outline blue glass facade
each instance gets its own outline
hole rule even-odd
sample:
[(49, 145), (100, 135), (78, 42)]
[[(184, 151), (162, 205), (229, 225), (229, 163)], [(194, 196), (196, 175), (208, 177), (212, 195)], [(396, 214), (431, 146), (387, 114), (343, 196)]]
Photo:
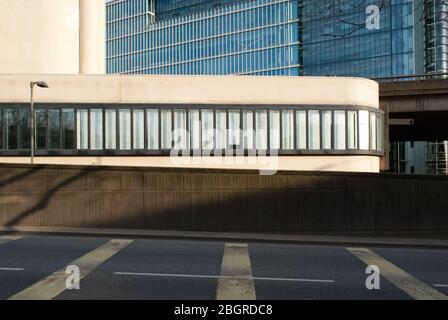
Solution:
[(448, 4), (446, 1), (436, 0), (430, 0), (424, 2), (424, 11), (426, 14), (425, 26), (424, 30), (425, 36), (425, 69), (429, 72), (439, 72), (441, 71), (448, 72)]
[[(117, 0), (107, 3), (107, 73), (140, 74), (202, 74), (223, 75), (228, 74), (251, 75), (325, 75), (375, 77), (410, 75), (418, 73), (448, 71), (448, 31), (446, 19), (441, 19), (448, 6), (437, 1), (411, 0), (245, 0), (191, 0), (187, 1), (171, 0)], [(372, 4), (379, 8), (379, 28), (367, 28), (366, 21), (370, 14), (366, 8)]]
[[(241, 2), (208, 10), (163, 20), (156, 19), (152, 23), (150, 14), (148, 14), (149, 2), (142, 0), (126, 0), (109, 3), (107, 7), (107, 73), (164, 74), (199, 74), (222, 75), (226, 74), (263, 75), (299, 75), (298, 12), (298, 1), (274, 0), (258, 0)], [(167, 1), (167, 5), (174, 1)]]
[(303, 65), (304, 75), (329, 75), (375, 77), (410, 75), (415, 74), (414, 21), (413, 0), (385, 0), (379, 14), (379, 29), (370, 29), (366, 27), (366, 8), (370, 5), (381, 6), (381, 1), (360, 1), (346, 0), (338, 1), (339, 6), (330, 5), (327, 0), (312, 0), (313, 4), (309, 3), (303, 7)]

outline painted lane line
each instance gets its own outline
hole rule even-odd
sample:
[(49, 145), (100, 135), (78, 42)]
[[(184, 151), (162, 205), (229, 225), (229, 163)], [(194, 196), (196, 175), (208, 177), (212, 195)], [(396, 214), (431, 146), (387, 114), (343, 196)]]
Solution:
[(251, 265), (247, 244), (226, 243), (225, 245), (221, 270), (221, 276), (218, 280), (216, 296), (216, 300), (256, 300), (256, 295), (254, 281), (252, 276)]
[(348, 248), (346, 249), (366, 264), (369, 265), (376, 265), (380, 270), (380, 274), (415, 300), (448, 300), (447, 296), (438, 291), (419, 280), (398, 267), (374, 252), (366, 248)]
[[(51, 300), (66, 290), (66, 280), (67, 276), (65, 267), (51, 274), (51, 275), (9, 298), (9, 300)], [(69, 264), (79, 267), (80, 271), (80, 280), (91, 272), (108, 259), (127, 246), (133, 241), (131, 240), (111, 240), (105, 244), (97, 248)]]
[(20, 236), (0, 236), (0, 245), (8, 243), (12, 241), (13, 241), (23, 238)]
[(448, 284), (435, 284), (432, 286), (437, 287), (448, 288)]
[(163, 277), (194, 278), (217, 279), (250, 279), (262, 281), (277, 281), (282, 282), (280, 281), (293, 282), (306, 282), (329, 283), (335, 283), (335, 280), (319, 279), (311, 279), (289, 278), (285, 278), (263, 277), (242, 277), (230, 276), (224, 277), (226, 276), (212, 275), (203, 275), (181, 274), (175, 274), (153, 273), (146, 273), (124, 272), (114, 272), (113, 275), (141, 276), (156, 277)]
[(24, 271), (24, 268), (14, 268), (0, 267), (0, 271)]

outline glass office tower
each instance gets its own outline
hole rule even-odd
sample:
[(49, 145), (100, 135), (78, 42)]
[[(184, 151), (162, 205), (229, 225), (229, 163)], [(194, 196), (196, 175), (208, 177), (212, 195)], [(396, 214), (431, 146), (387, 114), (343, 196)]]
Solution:
[[(304, 75), (326, 75), (376, 77), (398, 76), (415, 74), (414, 20), (414, 0), (359, 1), (349, 0), (330, 1), (326, 0), (306, 0), (303, 9), (303, 65)], [(367, 6), (376, 5), (380, 11), (376, 22), (368, 19), (374, 12)]]
[[(448, 32), (447, 21), (443, 18), (447, 11), (447, 5), (437, 0), (192, 0), (185, 1), (170, 0), (114, 0), (107, 3), (107, 73), (138, 74), (196, 74), (281, 75), (288, 76), (303, 75), (385, 77), (448, 71)], [(373, 13), (372, 4), (379, 9), (378, 17), (369, 20)]]
[(192, 74), (219, 75), (230, 74), (253, 75), (283, 75), (288, 76), (299, 75), (298, 8), (298, 1), (272, 0), (234, 1), (172, 1), (125, 0), (109, 2), (107, 6), (107, 73), (138, 74)]

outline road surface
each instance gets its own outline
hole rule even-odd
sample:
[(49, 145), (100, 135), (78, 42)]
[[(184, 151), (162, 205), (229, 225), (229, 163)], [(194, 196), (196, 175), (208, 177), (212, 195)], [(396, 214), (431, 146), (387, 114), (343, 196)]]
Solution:
[[(0, 299), (173, 299), (204, 300), (227, 299), (433, 299), (448, 299), (448, 250), (427, 248), (357, 247), (231, 242), (145, 239), (113, 239), (102, 237), (0, 235)], [(372, 265), (380, 270), (379, 282), (373, 277), (368, 282), (380, 288), (366, 288), (366, 280), (372, 273), (366, 273), (366, 268)], [(76, 269), (67, 269), (68, 266), (76, 266), (80, 271), (79, 289), (67, 289), (76, 285)]]

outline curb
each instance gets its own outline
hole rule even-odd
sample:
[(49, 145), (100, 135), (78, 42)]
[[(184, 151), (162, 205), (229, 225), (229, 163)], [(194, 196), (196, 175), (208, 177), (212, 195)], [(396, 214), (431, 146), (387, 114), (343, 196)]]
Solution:
[(188, 240), (237, 241), (269, 243), (300, 244), (322, 245), (359, 246), (382, 246), (405, 247), (412, 247), (435, 248), (444, 249), (448, 248), (448, 240), (428, 239), (394, 238), (353, 237), (349, 236), (303, 235), (282, 234), (254, 233), (224, 232), (180, 231), (147, 230), (131, 229), (109, 229), (87, 228), (67, 228), (29, 227), (0, 227), (0, 233), (12, 234), (51, 235), (79, 236), (114, 237), (123, 238), (127, 237), (138, 238), (169, 239)]

